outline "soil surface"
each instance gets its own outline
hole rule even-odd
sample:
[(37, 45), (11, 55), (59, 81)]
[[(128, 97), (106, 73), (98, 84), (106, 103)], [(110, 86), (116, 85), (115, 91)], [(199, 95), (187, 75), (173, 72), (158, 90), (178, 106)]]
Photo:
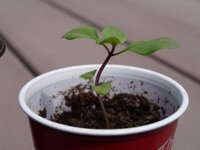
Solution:
[[(110, 124), (111, 129), (124, 128), (135, 127), (152, 123), (163, 119), (164, 113), (163, 108), (155, 104), (150, 102), (147, 98), (142, 95), (137, 95), (122, 93), (114, 95), (112, 98), (105, 96), (100, 98), (103, 100), (106, 109)], [(89, 128), (102, 129), (106, 128), (105, 126), (105, 122), (102, 111), (100, 107), (99, 101), (97, 97), (93, 92), (91, 86), (85, 85), (78, 85), (70, 90), (65, 96), (65, 105), (70, 108), (70, 111), (66, 111), (60, 114), (54, 114), (51, 118), (52, 121), (63, 124), (73, 126), (85, 128)], [(45, 109), (38, 114), (44, 118), (46, 110)]]

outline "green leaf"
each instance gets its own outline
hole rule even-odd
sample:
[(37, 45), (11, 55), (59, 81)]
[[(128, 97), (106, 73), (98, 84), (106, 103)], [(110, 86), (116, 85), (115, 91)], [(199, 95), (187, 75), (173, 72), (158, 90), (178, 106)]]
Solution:
[(99, 37), (96, 29), (92, 27), (78, 27), (80, 28), (75, 28), (71, 30), (65, 34), (64, 34), (63, 38), (70, 40), (78, 39), (79, 38), (87, 38), (95, 40), (97, 42), (99, 41)]
[(97, 70), (93, 70), (93, 71), (88, 72), (81, 75), (80, 77), (87, 80), (87, 79), (90, 80), (93, 78)]
[(93, 87), (93, 88), (95, 91), (97, 93), (101, 95), (108, 95), (110, 91), (112, 88), (112, 86), (111, 81), (109, 81), (104, 83), (103, 83), (99, 85)]
[(141, 55), (149, 55), (159, 50), (164, 49), (177, 48), (181, 46), (175, 41), (170, 38), (166, 37), (161, 37), (159, 38), (158, 38), (151, 40), (142, 41), (138, 41), (134, 43), (129, 45), (124, 51), (131, 51)]
[(101, 44), (108, 43), (112, 45), (117, 45), (121, 43), (119, 40), (119, 39), (112, 37), (104, 39), (103, 39), (98, 43)]
[(117, 28), (108, 26), (109, 27), (105, 27), (102, 32), (103, 36), (103, 40), (102, 38), (99, 43), (102, 44), (107, 43), (113, 45), (115, 45), (116, 47), (116, 45), (124, 43), (127, 39), (127, 37), (124, 32)]

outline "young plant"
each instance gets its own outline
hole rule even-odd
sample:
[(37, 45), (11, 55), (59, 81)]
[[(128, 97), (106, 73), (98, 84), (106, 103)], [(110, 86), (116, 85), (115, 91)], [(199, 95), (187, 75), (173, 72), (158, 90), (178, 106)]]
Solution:
[[(98, 71), (97, 70), (93, 70), (84, 74), (83, 73), (80, 77), (87, 80), (90, 80), (93, 84), (93, 89), (97, 96), (99, 100), (100, 105), (103, 112), (107, 128), (110, 128), (109, 122), (105, 107), (101, 98), (101, 96), (103, 96), (108, 95), (112, 87), (111, 81), (104, 82), (100, 83), (101, 74), (111, 58), (118, 55), (129, 51), (141, 55), (146, 56), (151, 54), (159, 50), (163, 49), (176, 48), (180, 47), (178, 43), (170, 38), (166, 37), (160, 37), (155, 39), (147, 40), (136, 41), (129, 45), (125, 48), (116, 52), (116, 47), (126, 42), (127, 38), (126, 34), (124, 32), (117, 28), (109, 26), (103, 28), (102, 33), (98, 33), (96, 29), (92, 27), (83, 27), (75, 28), (64, 34), (63, 38), (67, 39), (68, 40), (72, 40), (80, 38), (88, 38), (93, 40), (99, 45), (103, 46), (107, 52), (107, 56)], [(93, 83), (94, 77), (96, 73), (96, 76)], [(108, 45), (111, 45), (111, 48), (108, 47)]]

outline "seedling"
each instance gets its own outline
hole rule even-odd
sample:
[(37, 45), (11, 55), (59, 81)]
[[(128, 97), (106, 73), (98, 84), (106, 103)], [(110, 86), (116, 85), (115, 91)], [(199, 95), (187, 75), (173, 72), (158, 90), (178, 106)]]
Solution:
[[(110, 128), (109, 122), (106, 111), (105, 107), (101, 98), (101, 96), (107, 96), (112, 88), (112, 86), (111, 81), (103, 82), (100, 83), (101, 74), (111, 58), (120, 54), (130, 51), (140, 55), (147, 56), (159, 50), (163, 49), (176, 48), (180, 47), (178, 43), (170, 38), (166, 37), (161, 37), (154, 39), (148, 40), (136, 41), (131, 44), (130, 44), (125, 48), (116, 52), (116, 47), (126, 42), (127, 38), (126, 34), (124, 32), (117, 28), (109, 26), (103, 28), (102, 33), (98, 33), (96, 29), (92, 27), (83, 27), (75, 28), (64, 34), (63, 38), (67, 39), (68, 40), (72, 40), (80, 38), (88, 38), (93, 40), (99, 45), (103, 46), (107, 52), (108, 54), (106, 58), (100, 67), (98, 71), (97, 70), (93, 70), (84, 74), (83, 73), (80, 77), (86, 80), (90, 80), (93, 85), (93, 89), (97, 96), (99, 100), (100, 105), (103, 112), (106, 123), (107, 128)], [(108, 45), (112, 45), (110, 49)]]

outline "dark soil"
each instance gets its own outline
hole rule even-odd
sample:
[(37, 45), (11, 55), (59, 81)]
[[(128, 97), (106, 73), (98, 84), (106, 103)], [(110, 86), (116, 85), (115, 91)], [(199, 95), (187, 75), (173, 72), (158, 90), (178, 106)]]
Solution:
[[(137, 95), (122, 93), (114, 95), (112, 99), (106, 96), (102, 98), (106, 109), (110, 124), (110, 127), (114, 129), (121, 128), (126, 128), (139, 126), (149, 124), (163, 119), (164, 114), (163, 108), (155, 104), (150, 102), (147, 98), (142, 95)], [(98, 99), (92, 91), (91, 86), (85, 85), (87, 86), (79, 85), (69, 91), (65, 96), (65, 105), (72, 108), (70, 112), (64, 112), (60, 114), (54, 114), (51, 119), (53, 121), (59, 123), (77, 127), (90, 128), (101, 129), (105, 128), (105, 122), (102, 111), (100, 107)], [(46, 110), (42, 110), (44, 111), (40, 111), (40, 115), (44, 118)], [(87, 89), (87, 92), (84, 90)]]
[(44, 117), (42, 118), (46, 118), (46, 108), (42, 109), (44, 110), (39, 110), (39, 116)]

